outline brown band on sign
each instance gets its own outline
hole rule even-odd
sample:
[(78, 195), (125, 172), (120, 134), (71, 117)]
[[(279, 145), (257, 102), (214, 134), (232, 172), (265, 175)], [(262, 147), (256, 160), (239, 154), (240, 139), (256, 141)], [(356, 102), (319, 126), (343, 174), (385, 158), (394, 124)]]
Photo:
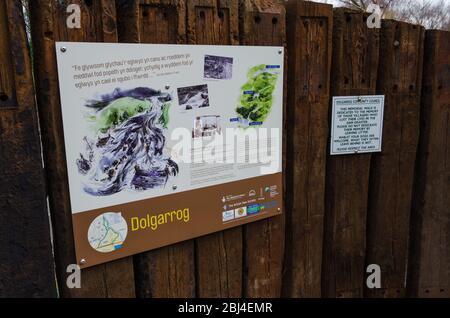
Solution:
[(274, 174), (261, 176), (174, 194), (73, 214), (74, 233), (76, 245), (77, 262), (84, 268), (186, 240), (281, 214), (282, 194), (282, 172)]

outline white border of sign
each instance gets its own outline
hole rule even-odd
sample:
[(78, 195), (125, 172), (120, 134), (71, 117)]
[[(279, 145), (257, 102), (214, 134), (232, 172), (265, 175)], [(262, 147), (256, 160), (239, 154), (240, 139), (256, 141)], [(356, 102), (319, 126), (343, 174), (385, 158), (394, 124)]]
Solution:
[[(383, 130), (384, 115), (385, 95), (362, 95), (360, 96), (334, 96), (332, 100), (332, 113), (331, 124), (330, 147), (330, 155), (339, 155), (352, 154), (382, 152)], [(381, 106), (380, 104), (381, 110), (380, 114), (381, 120), (379, 126), (379, 138), (380, 140), (378, 149), (364, 150), (338, 152), (334, 152), (333, 146), (334, 144), (333, 140), (335, 123), (334, 124), (336, 113), (336, 101), (345, 99), (346, 100), (354, 100), (354, 104), (363, 101), (368, 98), (381, 98)]]

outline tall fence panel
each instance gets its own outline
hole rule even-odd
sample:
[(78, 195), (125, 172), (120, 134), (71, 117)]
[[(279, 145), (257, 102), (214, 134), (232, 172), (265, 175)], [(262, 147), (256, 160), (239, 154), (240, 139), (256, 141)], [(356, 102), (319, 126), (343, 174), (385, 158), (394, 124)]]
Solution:
[(438, 31), (427, 31), (425, 37), (423, 87), (421, 110), (421, 130), (413, 202), (411, 237), (411, 253), (409, 258), (408, 283), (408, 295), (418, 297), (450, 297), (450, 153), (450, 32)]
[[(139, 297), (195, 297), (195, 265), (194, 242), (191, 240), (136, 255), (134, 259), (134, 265), (136, 280), (136, 292)], [(186, 43), (186, 2), (171, 0), (117, 0), (119, 42), (138, 43), (157, 43), (180, 44)]]
[[(1, 240), (0, 259), (0, 296), (26, 296), (67, 297), (360, 297), (450, 297), (450, 291), (450, 149), (450, 31), (425, 31), (422, 27), (391, 20), (383, 21), (381, 30), (367, 27), (367, 14), (308, 1), (247, 0), (29, 0), (31, 34), (25, 29), (22, 2), (14, 0), (0, 0), (0, 211)], [(69, 289), (66, 284), (68, 265), (80, 262), (75, 255), (55, 48), (55, 41), (235, 45), (286, 46), (283, 164), (284, 174), (283, 215), (164, 247), (82, 270), (80, 289)], [(381, 153), (329, 156), (330, 96), (355, 96), (385, 94), (383, 145)], [(381, 289), (366, 289), (366, 267), (369, 263), (381, 266)], [(81, 28), (67, 26), (68, 4), (78, 4), (81, 9)], [(33, 55), (31, 60), (27, 37), (31, 35)], [(43, 159), (41, 153), (39, 127), (41, 132)], [(48, 215), (48, 194), (51, 222)]]
[[(69, 289), (66, 284), (67, 275), (66, 269), (69, 264), (77, 264), (80, 260), (75, 259), (75, 253), (72, 226), (72, 217), (70, 204), (64, 143), (55, 50), (55, 41), (91, 42), (96, 41), (117, 42), (115, 7), (113, 0), (71, 1), (36, 0), (30, 2), (32, 33), (34, 49), (34, 63), (37, 91), (37, 97), (42, 133), (45, 165), (47, 174), (50, 208), (53, 224), (55, 255), (55, 260), (61, 296), (66, 297), (135, 297), (134, 284), (133, 265), (131, 257), (82, 270), (82, 289)], [(78, 4), (81, 9), (81, 28), (69, 28), (66, 23), (68, 16), (66, 9), (69, 4)]]
[[(284, 252), (284, 210), (282, 215), (253, 223), (244, 226), (244, 276), (243, 280), (244, 296), (249, 297), (279, 297), (281, 293), (282, 271)], [(268, 0), (241, 0), (240, 5), (240, 31), (241, 45), (285, 46), (285, 10), (282, 5)]]
[(288, 84), (287, 94), (288, 102), (286, 116), (288, 129), (286, 138), (288, 142), (286, 158), (288, 163), (286, 172), (287, 186), (285, 191), (286, 203), (286, 252), (285, 273), (283, 280), (283, 295), (290, 297), (321, 297), (321, 276), (324, 214), (326, 149), (328, 137), (328, 121), (333, 19), (332, 6), (321, 4), (292, 0), (287, 3)]
[[(195, 239), (196, 253), (197, 297), (242, 297), (242, 227), (237, 227)], [(219, 1), (213, 0), (189, 0), (187, 4), (187, 35), (188, 43), (193, 44), (218, 45), (239, 45), (239, 26), (238, 1), (223, 0)]]
[(35, 103), (31, 63), (22, 6), (19, 1), (8, 0), (0, 2), (0, 154), (0, 240), (2, 245), (0, 249), (0, 297), (56, 297), (56, 284), (54, 280), (54, 267), (50, 234), (50, 229), (46, 198), (46, 191), (39, 136), (37, 111)]
[(368, 219), (367, 228), (367, 264), (378, 264), (382, 270), (382, 289), (366, 289), (366, 296), (401, 297), (405, 295), (405, 281), (408, 252), (409, 226), (415, 161), (419, 134), (420, 100), (422, 79), (423, 41), (424, 29), (418, 26), (396, 21), (383, 21), (381, 30), (380, 53), (380, 59), (378, 75), (377, 93), (385, 95), (385, 102), (382, 153), (373, 154), (370, 179)]
[[(328, 156), (327, 165), (326, 206), (322, 282), (324, 297), (361, 297), (363, 293), (366, 235), (366, 218), (371, 154), (354, 154), (350, 155)], [(379, 53), (379, 31), (375, 28), (367, 28), (365, 14), (340, 8), (334, 11), (333, 50), (333, 59), (331, 79), (331, 91), (333, 96), (348, 96), (371, 95), (375, 93)]]

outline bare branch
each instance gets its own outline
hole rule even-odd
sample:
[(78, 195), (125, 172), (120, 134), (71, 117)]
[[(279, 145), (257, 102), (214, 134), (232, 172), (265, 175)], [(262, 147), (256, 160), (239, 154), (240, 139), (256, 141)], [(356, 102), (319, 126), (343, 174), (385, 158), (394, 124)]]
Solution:
[(362, 11), (366, 11), (370, 3), (379, 4), (383, 18), (395, 19), (421, 25), (429, 29), (437, 29), (450, 30), (450, 2), (446, 0), (441, 0), (437, 2), (430, 0), (404, 0), (400, 1), (388, 0), (339, 0), (341, 4), (349, 8)]

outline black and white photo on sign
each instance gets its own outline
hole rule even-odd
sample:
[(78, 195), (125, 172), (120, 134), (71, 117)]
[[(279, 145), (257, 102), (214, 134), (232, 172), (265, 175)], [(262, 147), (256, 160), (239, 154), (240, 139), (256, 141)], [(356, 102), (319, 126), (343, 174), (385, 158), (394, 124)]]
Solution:
[(206, 115), (204, 116), (197, 116), (194, 120), (194, 125), (192, 133), (192, 137), (194, 138), (207, 137), (212, 136), (216, 134), (221, 134), (222, 131), (220, 121), (220, 115)]
[(223, 79), (227, 80), (232, 78), (233, 58), (228, 57), (205, 55), (204, 64), (204, 78), (213, 79)]
[(177, 89), (179, 105), (181, 110), (188, 110), (205, 107), (209, 107), (209, 98), (208, 87), (205, 83), (205, 85), (199, 85), (186, 87), (182, 87)]

